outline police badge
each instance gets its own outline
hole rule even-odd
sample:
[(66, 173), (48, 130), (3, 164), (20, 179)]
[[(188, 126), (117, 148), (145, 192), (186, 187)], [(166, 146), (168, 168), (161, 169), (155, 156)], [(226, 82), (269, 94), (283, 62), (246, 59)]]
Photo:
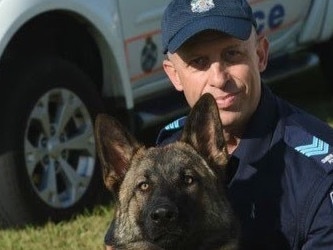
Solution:
[(192, 0), (191, 3), (191, 8), (192, 12), (196, 12), (200, 13), (208, 11), (216, 6), (215, 5), (213, 1), (214, 0)]

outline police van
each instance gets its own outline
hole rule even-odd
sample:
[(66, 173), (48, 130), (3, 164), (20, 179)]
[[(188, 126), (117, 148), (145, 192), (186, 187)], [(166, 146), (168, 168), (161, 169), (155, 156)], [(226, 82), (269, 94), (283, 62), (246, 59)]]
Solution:
[[(184, 113), (187, 108), (182, 98), (174, 92), (162, 68), (163, 55), (161, 45), (160, 22), (162, 14), (169, 0), (22, 0), (0, 0), (0, 107), (2, 115), (0, 145), (0, 227), (20, 226), (49, 219), (60, 221), (97, 203), (103, 194), (101, 176), (96, 155), (93, 130), (94, 118), (99, 112), (107, 112), (117, 117), (135, 134), (155, 124), (169, 120)], [(329, 66), (329, 61), (333, 56), (333, 0), (250, 0), (258, 23), (258, 32), (267, 34), (271, 43), (270, 66), (264, 76), (266, 82), (295, 73), (321, 63), (324, 71), (331, 80), (333, 72)]]

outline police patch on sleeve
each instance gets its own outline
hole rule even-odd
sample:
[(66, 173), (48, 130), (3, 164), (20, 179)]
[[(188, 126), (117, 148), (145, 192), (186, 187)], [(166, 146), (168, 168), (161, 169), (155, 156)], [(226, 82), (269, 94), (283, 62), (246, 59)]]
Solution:
[(333, 147), (326, 142), (324, 140), (296, 127), (290, 126), (286, 128), (285, 140), (287, 144), (292, 147), (297, 151), (307, 157), (312, 158), (318, 163), (324, 167), (326, 171), (331, 171), (333, 168)]

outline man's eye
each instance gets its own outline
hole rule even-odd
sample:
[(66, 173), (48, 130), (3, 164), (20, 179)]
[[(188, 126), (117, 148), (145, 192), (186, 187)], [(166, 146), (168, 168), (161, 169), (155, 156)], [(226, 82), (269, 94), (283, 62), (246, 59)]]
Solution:
[(189, 65), (194, 68), (199, 70), (203, 70), (203, 69), (207, 68), (208, 64), (209, 64), (209, 60), (207, 58), (203, 57), (198, 57), (200, 58), (196, 58), (190, 61)]
[(223, 59), (227, 62), (236, 62), (240, 60), (241, 59), (241, 55), (242, 55), (240, 51), (236, 50), (229, 50), (225, 53), (224, 54)]

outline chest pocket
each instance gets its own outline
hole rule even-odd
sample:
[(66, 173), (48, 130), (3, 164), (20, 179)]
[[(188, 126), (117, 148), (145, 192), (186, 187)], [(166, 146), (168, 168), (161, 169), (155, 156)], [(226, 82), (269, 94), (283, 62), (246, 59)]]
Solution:
[(293, 217), (294, 213), (288, 208), (289, 204), (288, 199), (283, 191), (285, 187), (281, 187), (285, 184), (285, 163), (283, 158), (275, 159), (274, 155), (282, 156), (285, 149), (285, 143), (281, 141), (274, 146), (267, 155), (253, 163), (245, 164), (241, 162), (231, 187), (231, 199), (233, 199), (234, 205), (243, 225), (245, 243), (248, 249), (289, 249), (295, 237), (295, 220)]

